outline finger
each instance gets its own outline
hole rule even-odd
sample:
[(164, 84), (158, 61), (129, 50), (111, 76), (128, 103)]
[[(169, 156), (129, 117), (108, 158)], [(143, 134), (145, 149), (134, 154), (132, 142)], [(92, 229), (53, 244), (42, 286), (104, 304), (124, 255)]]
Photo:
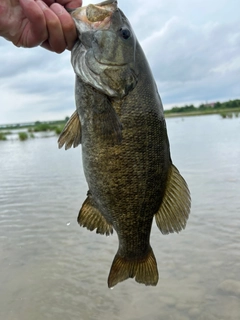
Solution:
[(48, 33), (48, 42), (52, 50), (56, 52), (56, 53), (60, 53), (64, 51), (65, 50), (67, 46), (60, 21), (57, 15), (43, 2), (39, 0), (36, 1), (36, 2), (42, 10), (44, 14), (46, 22)]
[(58, 0), (54, 1), (56, 2), (67, 8), (72, 9), (78, 8), (78, 7), (82, 6), (82, 0)]
[(55, 1), (53, 0), (41, 0), (44, 2), (50, 7)]
[(77, 38), (77, 33), (75, 25), (73, 20), (70, 14), (60, 5), (56, 3), (51, 6), (51, 10), (57, 15), (61, 24), (63, 33), (67, 44), (67, 48), (70, 50), (71, 50)]
[(55, 52), (51, 46), (50, 45), (47, 39), (46, 41), (42, 42), (41, 46), (40, 44), (41, 47), (50, 51)]
[(21, 39), (25, 42), (21, 45), (23, 45), (27, 47), (33, 47), (38, 45), (43, 41), (47, 39), (48, 34), (47, 34), (45, 17), (42, 11), (39, 7), (34, 0), (19, 0), (19, 2), (25, 15), (29, 21), (30, 22), (30, 26), (28, 31), (26, 35), (24, 35), (25, 39)]

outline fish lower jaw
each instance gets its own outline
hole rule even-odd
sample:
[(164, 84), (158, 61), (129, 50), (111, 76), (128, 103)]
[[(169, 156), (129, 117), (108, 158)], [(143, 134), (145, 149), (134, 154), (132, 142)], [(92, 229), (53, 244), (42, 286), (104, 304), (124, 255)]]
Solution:
[(72, 16), (75, 21), (77, 26), (80, 33), (83, 32), (95, 30), (109, 29), (111, 22), (111, 17), (113, 13), (117, 8), (117, 1), (107, 1), (106, 3), (102, 2), (104, 3), (97, 5), (89, 4), (88, 6), (82, 7), (81, 7), (73, 11)]

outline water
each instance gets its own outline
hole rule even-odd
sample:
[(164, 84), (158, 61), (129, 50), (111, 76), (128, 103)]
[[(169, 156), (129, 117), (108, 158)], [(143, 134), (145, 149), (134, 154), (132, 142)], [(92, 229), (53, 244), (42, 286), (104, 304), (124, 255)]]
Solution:
[(157, 287), (146, 287), (137, 283), (131, 279), (118, 284), (113, 290), (109, 290), (106, 283), (110, 267), (118, 245), (116, 234), (110, 237), (101, 236), (79, 227), (76, 220), (79, 209), (86, 196), (87, 188), (83, 174), (80, 159), (80, 148), (67, 151), (57, 149), (56, 137), (29, 140), (24, 142), (16, 141), (0, 142), (0, 319), (9, 320), (24, 320), (28, 319), (41, 320), (93, 320), (97, 319), (114, 320), (158, 320), (162, 319), (175, 320), (240, 320), (240, 314), (240, 167), (240, 119), (221, 119), (218, 115), (212, 116), (167, 119), (167, 122), (173, 160), (189, 184), (192, 196), (192, 207), (191, 214), (186, 230), (179, 234), (164, 236), (159, 232), (154, 222), (151, 238), (151, 243), (157, 259), (160, 277)]

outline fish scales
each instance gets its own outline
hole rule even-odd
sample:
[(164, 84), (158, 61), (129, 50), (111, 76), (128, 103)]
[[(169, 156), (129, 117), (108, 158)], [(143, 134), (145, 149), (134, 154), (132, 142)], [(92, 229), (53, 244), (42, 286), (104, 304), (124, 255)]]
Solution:
[(59, 138), (59, 147), (82, 144), (82, 153), (84, 173), (89, 187), (88, 196), (79, 212), (78, 220), (79, 224), (98, 233), (110, 235), (115, 229), (119, 240), (119, 249), (113, 261), (108, 280), (108, 286), (111, 287), (128, 278), (134, 278), (138, 282), (147, 285), (156, 285), (158, 281), (157, 263), (150, 244), (150, 235), (154, 215), (157, 225), (162, 233), (178, 232), (184, 228), (190, 211), (190, 195), (187, 184), (171, 161), (170, 150), (162, 104), (153, 76), (143, 51), (135, 36), (130, 24), (124, 15), (117, 7), (116, 1), (107, 1), (98, 5), (92, 5), (75, 10), (72, 14), (79, 33), (79, 39), (72, 51), (72, 63), (76, 76), (76, 89), (75, 93), (77, 110), (70, 119)]

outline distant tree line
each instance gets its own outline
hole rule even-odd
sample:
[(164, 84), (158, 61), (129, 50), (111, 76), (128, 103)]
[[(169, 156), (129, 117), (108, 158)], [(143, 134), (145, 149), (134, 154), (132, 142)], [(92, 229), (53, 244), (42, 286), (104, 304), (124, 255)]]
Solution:
[(225, 102), (221, 103), (219, 102), (202, 104), (197, 107), (191, 104), (192, 105), (188, 105), (181, 107), (173, 107), (173, 108), (169, 110), (165, 110), (165, 112), (166, 114), (171, 113), (188, 113), (202, 111), (200, 112), (214, 111), (212, 110), (220, 111), (226, 109), (240, 109), (240, 100), (238, 99), (234, 100), (232, 100)]

